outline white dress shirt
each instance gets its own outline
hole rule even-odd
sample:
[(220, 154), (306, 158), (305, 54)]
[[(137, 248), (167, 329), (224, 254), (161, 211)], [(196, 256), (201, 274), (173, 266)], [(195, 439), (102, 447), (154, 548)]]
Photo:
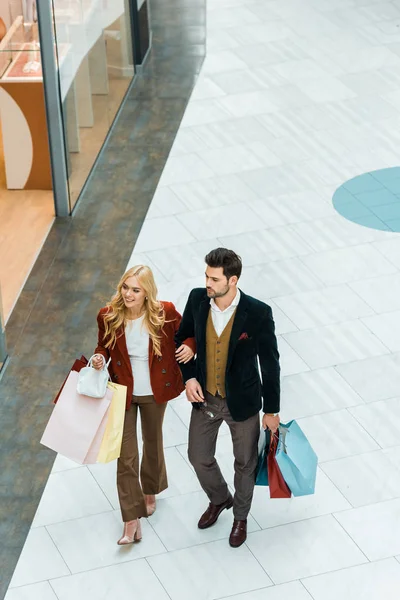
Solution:
[(214, 327), (219, 338), (227, 325), (238, 305), (240, 300), (240, 290), (238, 289), (235, 297), (230, 306), (229, 306), (224, 310), (220, 309), (215, 302), (214, 298), (210, 299), (211, 313), (212, 319)]
[(133, 392), (135, 396), (144, 396), (153, 395), (150, 379), (149, 356), (149, 334), (144, 325), (144, 316), (134, 320), (128, 320), (125, 331), (126, 343), (131, 364), (134, 381), (134, 388)]

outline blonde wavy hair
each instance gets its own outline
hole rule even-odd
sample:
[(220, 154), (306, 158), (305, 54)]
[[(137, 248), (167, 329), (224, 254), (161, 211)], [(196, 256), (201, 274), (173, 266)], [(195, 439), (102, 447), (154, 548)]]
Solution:
[(165, 312), (161, 302), (157, 300), (157, 289), (152, 271), (147, 265), (139, 265), (131, 268), (123, 275), (118, 284), (116, 292), (112, 298), (107, 304), (108, 311), (104, 317), (105, 330), (106, 348), (114, 348), (120, 328), (125, 327), (127, 322), (126, 309), (121, 291), (123, 285), (128, 278), (135, 276), (146, 294), (144, 323), (146, 327), (153, 344), (153, 348), (154, 352), (157, 356), (161, 356), (161, 334), (165, 321)]

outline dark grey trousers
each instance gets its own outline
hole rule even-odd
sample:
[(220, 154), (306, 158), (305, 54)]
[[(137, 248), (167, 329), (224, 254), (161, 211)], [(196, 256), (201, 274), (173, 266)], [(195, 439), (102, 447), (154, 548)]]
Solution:
[(219, 428), (224, 420), (228, 424), (232, 438), (234, 459), (234, 485), (235, 491), (233, 509), (234, 519), (245, 520), (250, 510), (255, 482), (255, 474), (258, 458), (258, 442), (260, 431), (260, 422), (259, 413), (245, 421), (239, 422), (233, 420), (227, 406), (226, 400), (219, 397), (215, 397), (206, 392), (205, 398), (206, 402), (199, 407), (201, 409), (193, 408), (190, 423), (188, 457), (195, 470), (200, 483), (212, 504), (218, 505), (223, 503), (228, 499), (230, 492), (215, 457), (216, 445)]

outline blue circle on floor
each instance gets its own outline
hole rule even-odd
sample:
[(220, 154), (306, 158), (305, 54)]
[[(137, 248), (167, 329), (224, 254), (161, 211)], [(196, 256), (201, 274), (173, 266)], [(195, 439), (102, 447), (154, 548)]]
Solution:
[(393, 167), (365, 173), (348, 181), (337, 189), (333, 196), (333, 204), (336, 210), (345, 218), (363, 226), (385, 231), (400, 232), (400, 167)]

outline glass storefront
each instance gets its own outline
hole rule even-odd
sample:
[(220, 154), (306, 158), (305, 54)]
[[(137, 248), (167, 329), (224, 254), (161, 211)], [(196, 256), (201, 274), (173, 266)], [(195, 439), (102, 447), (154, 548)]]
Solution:
[(0, 366), (2, 361), (2, 325), (8, 318), (39, 251), (56, 216), (66, 216), (71, 213), (89, 175), (135, 73), (135, 63), (141, 63), (149, 43), (148, 0), (79, 0), (24, 0), (0, 0), (0, 291), (3, 297), (3, 319), (0, 323)]
[(64, 127), (70, 207), (73, 208), (99, 152), (134, 75), (133, 48), (129, 0), (52, 0), (52, 6), (55, 34), (55, 40)]

